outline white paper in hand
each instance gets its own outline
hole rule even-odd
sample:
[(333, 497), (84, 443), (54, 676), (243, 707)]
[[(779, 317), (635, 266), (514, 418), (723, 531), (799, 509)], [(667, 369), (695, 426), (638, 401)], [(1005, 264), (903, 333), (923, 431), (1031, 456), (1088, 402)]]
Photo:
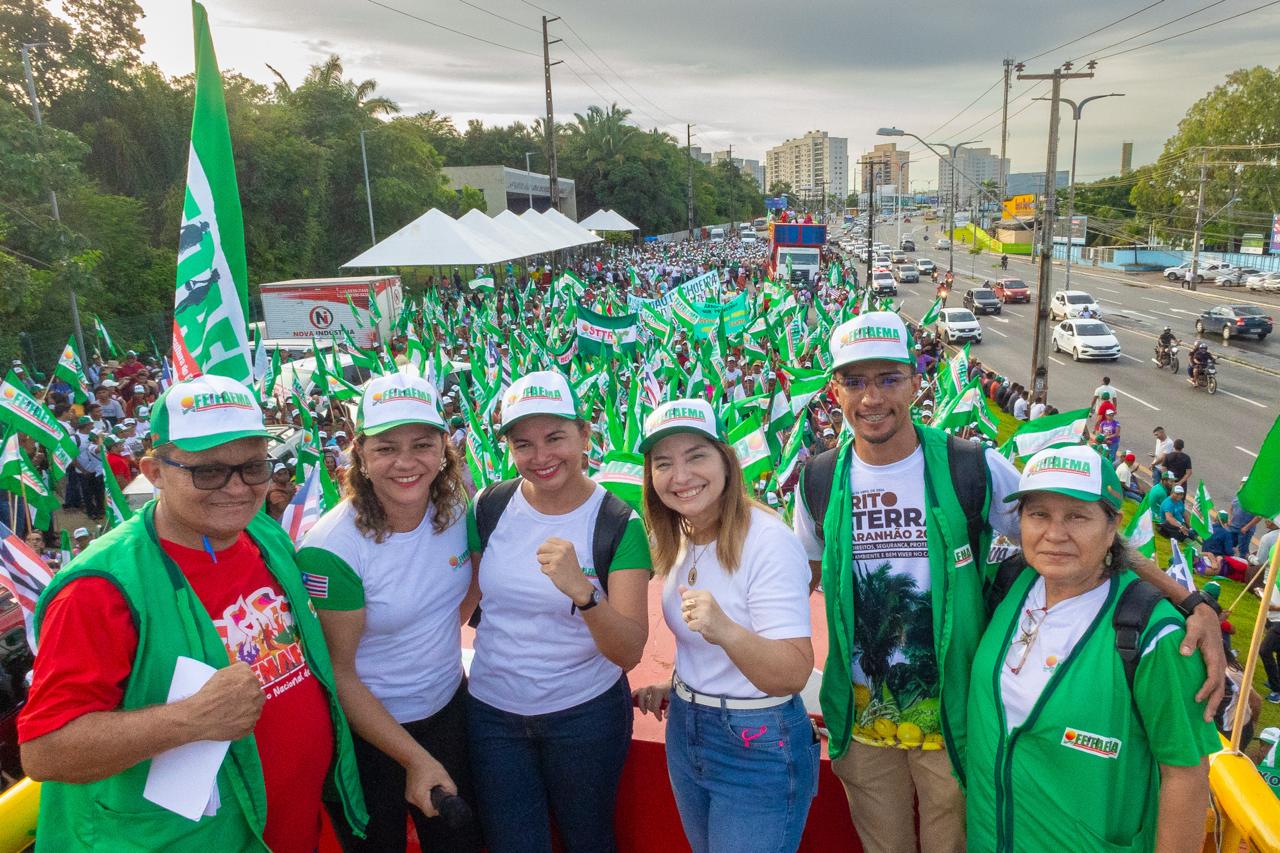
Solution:
[[(218, 770), (229, 746), (229, 741), (196, 741), (164, 752), (153, 758), (143, 793), (145, 799), (195, 822), (204, 815), (216, 813), (218, 805), (216, 783)], [(179, 656), (166, 702), (171, 703), (187, 698), (197, 692), (217, 671), (201, 661)]]

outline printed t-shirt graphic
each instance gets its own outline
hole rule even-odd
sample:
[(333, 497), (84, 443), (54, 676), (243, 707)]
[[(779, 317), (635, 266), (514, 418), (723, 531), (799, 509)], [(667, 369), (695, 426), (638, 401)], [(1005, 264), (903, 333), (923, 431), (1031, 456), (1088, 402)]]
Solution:
[(892, 747), (942, 749), (939, 705), (938, 672), (935, 652), (930, 591), (931, 582), (925, 529), (923, 452), (919, 448), (909, 457), (887, 466), (865, 465), (854, 453), (852, 458), (853, 556), (855, 621), (851, 662), (855, 704), (854, 739), (863, 744)]

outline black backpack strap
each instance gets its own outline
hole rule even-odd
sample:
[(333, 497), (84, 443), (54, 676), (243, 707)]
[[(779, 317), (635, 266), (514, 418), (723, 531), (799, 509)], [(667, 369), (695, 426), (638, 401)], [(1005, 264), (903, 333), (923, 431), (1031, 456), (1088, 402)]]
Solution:
[(481, 555), (487, 547), (488, 542), (506, 508), (520, 483), (519, 477), (491, 485), (478, 493), (475, 500), (474, 508)]
[(597, 515), (593, 532), (592, 549), (592, 558), (595, 570), (603, 592), (608, 593), (608, 575), (612, 560), (617, 551), (633, 512), (632, 507), (612, 493), (607, 490)]
[(987, 556), (981, 548), (982, 534), (987, 525), (987, 510), (989, 469), (986, 462), (984, 448), (977, 443), (948, 436), (948, 458), (951, 480), (955, 488), (956, 495), (965, 513), (968, 538), (975, 563), (981, 570)]
[[(498, 523), (506, 507), (510, 502), (521, 481), (518, 477), (491, 485), (480, 491), (476, 496), (474, 502), (474, 511), (480, 544), (480, 556), (486, 550), (488, 542)], [(466, 624), (473, 629), (479, 626), (482, 616), (482, 605), (478, 605)]]
[(1113, 624), (1116, 650), (1122, 661), (1127, 682), (1132, 695), (1136, 671), (1141, 657), (1141, 642), (1155, 607), (1165, 597), (1155, 586), (1145, 581), (1139, 580), (1130, 584), (1120, 595), (1113, 613)]
[(999, 563), (996, 571), (985, 591), (984, 596), (988, 619), (993, 614), (996, 608), (1007, 595), (1017, 578), (1027, 566), (1024, 554), (1019, 550)]
[(834, 448), (825, 451), (812, 458), (802, 470), (800, 479), (799, 488), (806, 507), (814, 521), (816, 535), (820, 541), (823, 536), (824, 521), (832, 489), (838, 449)]

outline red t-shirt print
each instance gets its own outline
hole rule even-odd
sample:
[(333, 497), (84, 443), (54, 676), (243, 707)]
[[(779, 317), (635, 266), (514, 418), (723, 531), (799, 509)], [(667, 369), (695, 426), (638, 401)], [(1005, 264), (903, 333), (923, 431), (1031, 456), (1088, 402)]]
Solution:
[[(163, 541), (163, 549), (179, 566), (209, 614), (228, 651), (228, 659), (246, 662), (257, 674), (268, 699), (254, 729), (264, 775), (268, 812), (264, 840), (275, 853), (312, 853), (318, 845), (322, 787), (332, 760), (333, 734), (326, 694), (307, 666), (289, 605), (247, 533), (233, 545), (217, 554), (216, 564), (207, 552)], [(136, 650), (137, 635), (127, 606), (115, 585), (105, 579), (90, 577), (70, 583), (47, 607), (29, 700), (18, 723), (23, 743), (55, 730), (85, 713), (118, 709)]]

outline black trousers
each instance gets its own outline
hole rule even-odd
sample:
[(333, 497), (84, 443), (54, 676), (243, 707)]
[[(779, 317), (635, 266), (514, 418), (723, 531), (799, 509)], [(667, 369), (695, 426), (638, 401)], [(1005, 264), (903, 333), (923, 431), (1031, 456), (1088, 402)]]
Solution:
[(1280, 692), (1280, 622), (1270, 622), (1259, 648), (1259, 654), (1265, 669), (1269, 689), (1273, 692)]
[[(371, 853), (375, 851), (405, 851), (407, 842), (406, 814), (413, 820), (423, 853), (478, 853), (482, 847), (478, 819), (459, 829), (451, 829), (440, 817), (428, 818), (417, 808), (411, 806), (404, 800), (406, 773), (397, 762), (353, 732), (354, 749), (369, 817), (365, 840), (357, 839), (348, 827), (339, 804), (325, 803), (345, 853)], [(431, 717), (403, 724), (406, 731), (445, 768), (457, 786), (459, 794), (474, 811), (477, 803), (468, 759), (466, 725), (467, 683), (465, 677), (447, 705)]]

